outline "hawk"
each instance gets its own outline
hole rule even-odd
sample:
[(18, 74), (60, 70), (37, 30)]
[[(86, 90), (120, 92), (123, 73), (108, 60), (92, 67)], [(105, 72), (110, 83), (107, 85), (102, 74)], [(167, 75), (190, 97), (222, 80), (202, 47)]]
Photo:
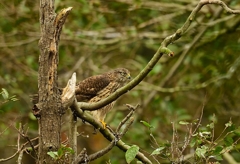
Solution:
[[(76, 98), (78, 102), (91, 102), (89, 103), (97, 102), (105, 98), (106, 98), (113, 93), (118, 89), (122, 87), (126, 84), (131, 80), (130, 72), (127, 69), (123, 68), (118, 68), (100, 75), (91, 76), (84, 80), (80, 82), (76, 85), (76, 91), (75, 89)], [(106, 123), (104, 121), (106, 114), (112, 109), (115, 102), (115, 101), (99, 109), (92, 111), (91, 112), (91, 113), (94, 118), (102, 123), (104, 128), (106, 127)]]

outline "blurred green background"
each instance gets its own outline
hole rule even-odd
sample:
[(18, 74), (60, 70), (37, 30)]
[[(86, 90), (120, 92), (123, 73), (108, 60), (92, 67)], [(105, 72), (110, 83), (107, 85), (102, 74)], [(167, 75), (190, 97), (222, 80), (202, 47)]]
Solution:
[[(145, 154), (150, 154), (158, 147), (151, 139), (150, 134), (154, 135), (157, 142), (162, 143), (171, 142), (173, 134), (173, 122), (182, 143), (187, 132), (186, 127), (177, 125), (180, 120), (191, 121), (199, 117), (204, 101), (205, 103), (202, 125), (208, 124), (211, 117), (215, 114), (217, 121), (215, 129), (215, 136), (219, 136), (230, 117), (235, 125), (239, 125), (240, 105), (240, 69), (238, 60), (240, 53), (240, 15), (235, 16), (227, 13), (218, 5), (208, 5), (203, 7), (184, 36), (172, 44), (168, 46), (175, 53), (174, 57), (163, 56), (147, 77), (136, 87), (119, 99), (112, 112), (108, 114), (106, 121), (114, 129), (129, 111), (124, 104), (140, 105), (135, 114), (135, 121), (123, 139), (128, 145), (137, 144)], [(59, 49), (59, 64), (58, 71), (59, 87), (65, 86), (72, 73), (76, 71), (78, 81), (95, 74), (99, 74), (118, 67), (124, 67), (130, 70), (132, 77), (136, 76), (145, 66), (157, 50), (164, 38), (172, 34), (183, 25), (190, 13), (197, 4), (199, 0), (175, 0), (171, 1), (165, 0), (74, 0), (63, 1), (55, 0), (56, 13), (63, 8), (72, 6), (73, 8), (68, 17), (63, 29)], [(28, 132), (28, 137), (33, 138), (38, 135), (38, 129), (37, 120), (31, 115), (32, 104), (28, 96), (38, 92), (38, 58), (39, 54), (38, 43), (40, 37), (39, 12), (39, 2), (28, 0), (0, 0), (0, 87), (2, 94), (0, 101), (0, 158), (6, 158), (14, 154), (17, 148), (18, 133), (15, 128), (21, 123)], [(90, 154), (105, 147), (109, 142), (99, 134), (93, 135), (93, 128), (87, 125), (79, 124), (78, 132), (88, 136), (79, 136), (78, 151), (85, 146)], [(116, 147), (112, 151), (93, 163), (125, 163), (124, 153)], [(240, 8), (240, 0), (224, 0), (230, 7), (236, 9)], [(33, 163), (32, 158), (24, 153), (24, 164)], [(142, 120), (148, 122), (154, 127), (150, 130), (140, 122)], [(63, 139), (67, 132), (67, 128), (64, 123), (62, 133)], [(236, 151), (233, 155), (239, 163), (240, 154)], [(4, 98), (3, 87), (9, 94), (8, 99)], [(15, 163), (18, 156), (4, 163)], [(158, 157), (158, 161), (167, 163), (165, 159)], [(14, 95), (19, 100), (15, 101), (11, 100)], [(25, 143), (25, 139), (21, 139), (19, 143)], [(64, 119), (67, 123), (67, 113)], [(203, 84), (210, 81), (209, 85)], [(172, 88), (172, 90), (166, 89), (161, 88)]]

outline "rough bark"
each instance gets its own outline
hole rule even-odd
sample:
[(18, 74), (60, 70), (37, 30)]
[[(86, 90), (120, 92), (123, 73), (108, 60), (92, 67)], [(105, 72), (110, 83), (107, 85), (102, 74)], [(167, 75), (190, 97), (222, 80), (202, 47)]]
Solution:
[(61, 129), (61, 120), (63, 112), (63, 106), (61, 101), (60, 94), (58, 89), (57, 78), (58, 54), (58, 43), (60, 36), (61, 30), (69, 11), (72, 8), (64, 9), (57, 15), (55, 14), (54, 9), (54, 0), (40, 0), (40, 17), (41, 37), (39, 43), (40, 52), (39, 61), (39, 66), (38, 89), (39, 99), (38, 103), (34, 107), (34, 113), (38, 116), (39, 120), (39, 148), (38, 159), (37, 163), (42, 163), (40, 164), (49, 163), (58, 163), (54, 159), (47, 154), (50, 151), (56, 151), (59, 149), (61, 141), (60, 135)]

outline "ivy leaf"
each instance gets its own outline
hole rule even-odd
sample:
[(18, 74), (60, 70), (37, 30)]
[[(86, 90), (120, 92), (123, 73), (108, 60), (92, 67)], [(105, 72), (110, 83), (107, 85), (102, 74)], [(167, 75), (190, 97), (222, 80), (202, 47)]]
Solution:
[(163, 149), (165, 149), (165, 147), (160, 147), (156, 149), (150, 154), (152, 155), (156, 155), (160, 154)]
[(134, 160), (136, 156), (139, 151), (139, 147), (135, 145), (132, 146), (126, 151), (125, 156), (127, 163), (129, 164)]

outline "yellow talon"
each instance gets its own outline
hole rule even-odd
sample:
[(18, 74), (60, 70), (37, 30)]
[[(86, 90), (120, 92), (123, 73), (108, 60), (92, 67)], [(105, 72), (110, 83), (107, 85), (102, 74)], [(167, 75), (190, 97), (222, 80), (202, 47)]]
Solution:
[(102, 120), (99, 121), (102, 123), (103, 127), (103, 129), (106, 129), (106, 123)]

